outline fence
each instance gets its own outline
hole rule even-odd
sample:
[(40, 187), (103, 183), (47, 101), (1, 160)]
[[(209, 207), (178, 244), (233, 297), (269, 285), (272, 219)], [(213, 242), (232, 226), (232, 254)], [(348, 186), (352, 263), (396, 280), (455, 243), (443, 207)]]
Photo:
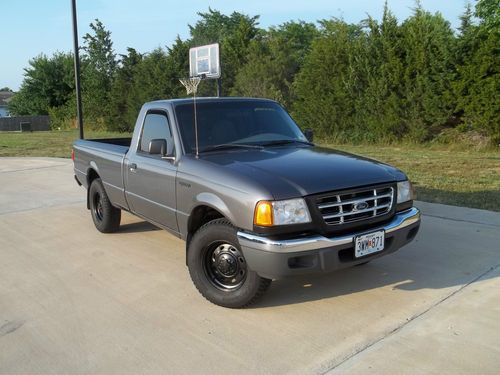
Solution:
[(0, 131), (24, 131), (22, 132), (31, 131), (46, 131), (50, 130), (50, 116), (19, 116), (17, 117), (0, 117)]

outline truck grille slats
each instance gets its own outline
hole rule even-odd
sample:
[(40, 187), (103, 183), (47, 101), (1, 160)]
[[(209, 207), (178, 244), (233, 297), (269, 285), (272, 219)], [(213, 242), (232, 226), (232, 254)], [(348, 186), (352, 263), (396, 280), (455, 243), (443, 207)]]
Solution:
[(364, 220), (388, 214), (392, 208), (394, 196), (394, 187), (380, 187), (354, 192), (349, 192), (329, 195), (322, 197), (317, 200), (317, 206), (323, 218), (328, 225), (337, 225)]

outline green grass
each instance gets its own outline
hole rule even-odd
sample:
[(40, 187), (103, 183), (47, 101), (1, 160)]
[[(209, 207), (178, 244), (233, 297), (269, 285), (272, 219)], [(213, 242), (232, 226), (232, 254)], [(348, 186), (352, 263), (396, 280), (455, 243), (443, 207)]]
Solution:
[[(69, 130), (67, 131), (51, 131), (47, 132), (17, 133), (12, 132), (6, 133), (0, 133), (0, 157), (11, 156), (60, 157), (67, 158), (71, 157), (71, 147), (74, 140), (78, 139), (78, 130)], [(129, 137), (130, 134), (106, 132), (85, 131), (85, 138), (91, 139), (96, 138)]]
[[(500, 150), (475, 150), (457, 146), (437, 145), (348, 145), (344, 144), (334, 145), (328, 144), (326, 146), (376, 159), (393, 165), (403, 170), (415, 184), (418, 200), (500, 211)], [(71, 157), (71, 143), (78, 138), (78, 131), (62, 131), (23, 133), (0, 133), (0, 156), (30, 156)], [(88, 138), (126, 137), (131, 135), (121, 133), (99, 132), (87, 131), (84, 137)]]
[(500, 211), (500, 152), (493, 150), (465, 150), (455, 146), (437, 145), (401, 145), (397, 146), (379, 145), (326, 145), (332, 148), (365, 156), (396, 166), (405, 172), (414, 184), (417, 194), (417, 199), (430, 202)]

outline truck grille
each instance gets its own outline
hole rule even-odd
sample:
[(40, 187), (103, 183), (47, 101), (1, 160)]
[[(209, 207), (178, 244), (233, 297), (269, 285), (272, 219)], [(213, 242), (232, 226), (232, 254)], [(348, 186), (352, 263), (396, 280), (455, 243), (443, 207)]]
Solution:
[(323, 196), (317, 200), (317, 206), (326, 224), (331, 225), (339, 225), (368, 219), (381, 216), (390, 213), (392, 208), (394, 196), (394, 188), (386, 186), (353, 192), (340, 193), (333, 195)]

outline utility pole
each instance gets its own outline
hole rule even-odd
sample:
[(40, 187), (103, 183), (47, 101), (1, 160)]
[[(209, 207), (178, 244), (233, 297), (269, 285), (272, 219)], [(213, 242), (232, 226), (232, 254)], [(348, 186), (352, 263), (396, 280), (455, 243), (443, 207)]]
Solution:
[(77, 118), (78, 122), (79, 132), (80, 139), (84, 139), (83, 124), (82, 104), (81, 99), (80, 67), (79, 49), (78, 40), (77, 13), (76, 8), (76, 0), (71, 0), (72, 10), (73, 31), (74, 53), (74, 64), (75, 80), (77, 112)]

